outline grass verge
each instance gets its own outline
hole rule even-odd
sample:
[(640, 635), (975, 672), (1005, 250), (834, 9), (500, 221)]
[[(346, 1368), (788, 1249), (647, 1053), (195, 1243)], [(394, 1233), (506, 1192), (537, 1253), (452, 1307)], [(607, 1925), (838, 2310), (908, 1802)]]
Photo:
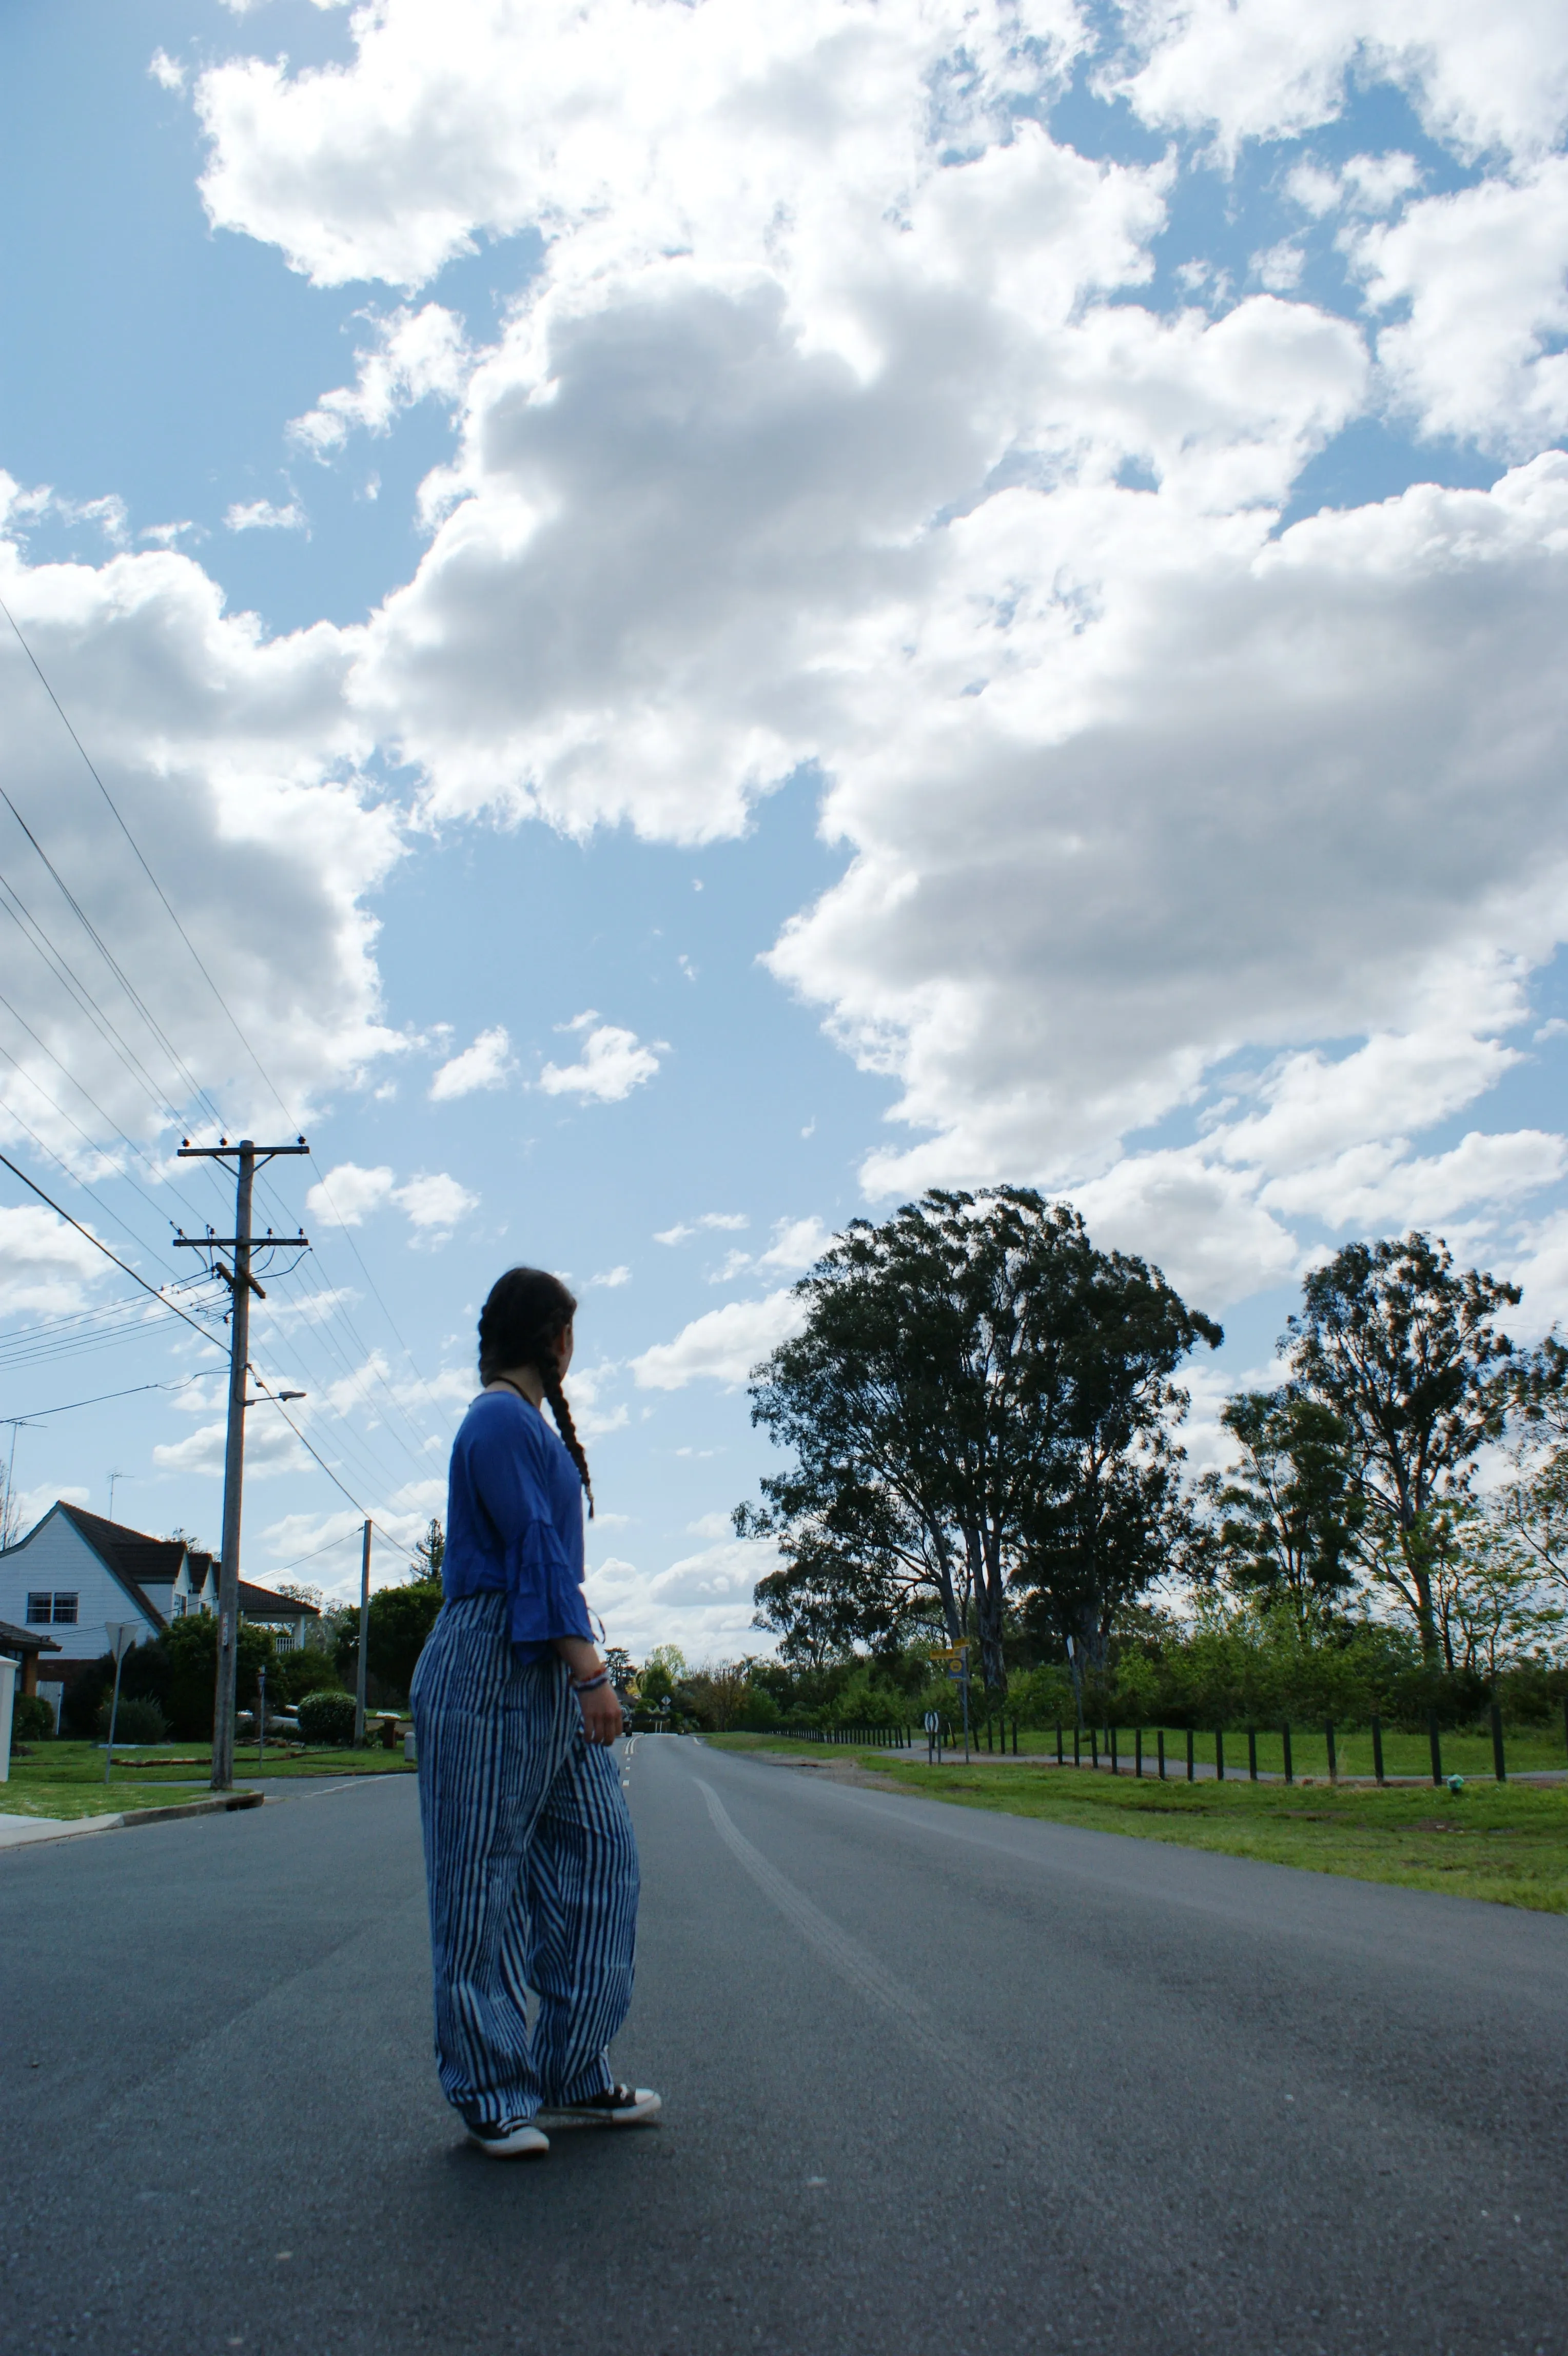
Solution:
[[(204, 1745), (181, 1746), (173, 1752), (117, 1748), (111, 1781), (104, 1783), (104, 1751), (96, 1745), (70, 1740), (52, 1740), (28, 1746), (28, 1756), (12, 1755), (9, 1782), (0, 1784), (0, 1813), (61, 1819), (113, 1813), (201, 1795), (210, 1769), (210, 1751)], [(323, 1775), (414, 1774), (401, 1751), (310, 1750), (298, 1756), (282, 1756), (271, 1745), (262, 1768), (258, 1768), (253, 1745), (239, 1747), (235, 1759), (235, 1781), (240, 1786)]]
[(1168, 1783), (982, 1760), (934, 1768), (897, 1752), (801, 1744), (766, 1737), (706, 1737), (716, 1748), (809, 1757), (815, 1762), (852, 1762), (922, 1797), (1344, 1876), (1423, 1889), (1544, 1912), (1568, 1912), (1568, 1789), (1469, 1783), (1459, 1795), (1432, 1789), (1345, 1789), (1325, 1785)]

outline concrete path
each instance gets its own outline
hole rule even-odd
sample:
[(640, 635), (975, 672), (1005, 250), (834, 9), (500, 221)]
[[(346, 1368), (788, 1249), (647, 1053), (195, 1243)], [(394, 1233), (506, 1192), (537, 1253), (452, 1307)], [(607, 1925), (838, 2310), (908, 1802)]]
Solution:
[(0, 2311), (13, 2356), (254, 2356), (631, 2351), (634, 2356), (1015, 2356), (1059, 2349), (1132, 2356), (1560, 2355), (1568, 2343), (1562, 2182), (1568, 2159), (1568, 1922), (855, 1789), (669, 1740), (636, 1743), (628, 1772), (646, 1869), (639, 1997), (616, 2064), (667, 2095), (659, 2130), (559, 2136), (547, 2161), (500, 2167), (465, 2148), (428, 2063), (428, 1970), (413, 1779), (345, 1784), (285, 1804), (0, 1855)]
[(122, 1815), (115, 1812), (81, 1818), (56, 1819), (0, 1814), (0, 1849), (48, 1841), (119, 1827)]

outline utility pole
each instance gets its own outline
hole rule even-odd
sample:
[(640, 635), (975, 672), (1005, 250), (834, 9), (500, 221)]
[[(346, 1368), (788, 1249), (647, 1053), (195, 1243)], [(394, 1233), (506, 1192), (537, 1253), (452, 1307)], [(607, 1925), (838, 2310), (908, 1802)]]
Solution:
[(361, 1582), (356, 1693), (356, 1705), (353, 1748), (364, 1747), (366, 1717), (370, 1587), (372, 1526), (371, 1518), (366, 1517), (363, 1529)]
[[(232, 1147), (223, 1139), (216, 1148), (193, 1148), (184, 1141), (177, 1156), (237, 1162), (235, 1232), (230, 1238), (176, 1237), (177, 1247), (232, 1252), (232, 1268), (215, 1262), (231, 1294), (231, 1332), (219, 1606), (219, 1633), (212, 1755), (211, 1789), (223, 1792), (232, 1787), (236, 1693), (237, 1638), (250, 1294), (264, 1300), (265, 1292), (252, 1273), (253, 1181), (256, 1170), (280, 1155), (305, 1155), (309, 1150), (303, 1136), (290, 1145), (260, 1148), (248, 1139)], [(271, 1238), (268, 1244), (305, 1247), (306, 1237)]]

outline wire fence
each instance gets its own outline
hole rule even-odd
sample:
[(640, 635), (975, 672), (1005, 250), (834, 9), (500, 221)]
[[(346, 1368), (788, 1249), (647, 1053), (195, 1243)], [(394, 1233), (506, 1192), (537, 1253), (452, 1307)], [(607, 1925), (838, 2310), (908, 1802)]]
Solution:
[[(1562, 1772), (1568, 1765), (1568, 1708), (1564, 1702), (1563, 1732), (1530, 1728), (1505, 1730), (1498, 1707), (1479, 1728), (1443, 1728), (1432, 1713), (1423, 1730), (1385, 1727), (1378, 1715), (1354, 1726), (1326, 1719), (1189, 1728), (1057, 1725), (1054, 1730), (1020, 1727), (1019, 1719), (994, 1713), (972, 1724), (966, 1748), (970, 1756), (1004, 1755), (1063, 1768), (1170, 1781), (1366, 1781), (1380, 1786), (1391, 1781), (1427, 1781), (1439, 1787), (1455, 1774), (1509, 1780), (1510, 1748), (1515, 1773)], [(938, 1762), (966, 1745), (962, 1729), (943, 1718), (933, 1730), (902, 1726), (779, 1727), (774, 1731), (793, 1740), (913, 1751), (923, 1740), (929, 1762)]]
[(910, 1729), (897, 1725), (868, 1725), (820, 1728), (779, 1727), (776, 1731), (792, 1740), (863, 1748), (908, 1749), (912, 1747)]
[(1295, 1781), (1299, 1780), (1426, 1781), (1441, 1787), (1454, 1773), (1491, 1775), (1499, 1784), (1509, 1779), (1509, 1741), (1516, 1743), (1516, 1772), (1562, 1772), (1568, 1763), (1568, 1709), (1565, 1703), (1563, 1739), (1528, 1730), (1506, 1734), (1499, 1708), (1492, 1706), (1486, 1726), (1476, 1730), (1443, 1728), (1433, 1712), (1423, 1733), (1405, 1728), (1386, 1730), (1377, 1714), (1357, 1728), (1325, 1720), (1305, 1727), (1287, 1721), (1200, 1730), (1107, 1726), (1055, 1730), (1055, 1765), (1167, 1780)]

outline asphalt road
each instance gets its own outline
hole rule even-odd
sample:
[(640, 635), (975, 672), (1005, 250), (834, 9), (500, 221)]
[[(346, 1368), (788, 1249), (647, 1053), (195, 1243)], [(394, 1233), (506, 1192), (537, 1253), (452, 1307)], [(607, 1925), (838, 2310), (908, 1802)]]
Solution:
[(667, 2097), (658, 2130), (559, 2135), (548, 2160), (501, 2166), (467, 2149), (434, 2082), (413, 1781), (291, 1791), (259, 1811), (101, 1835), (0, 1855), (0, 2341), (15, 2356), (467, 2351), (778, 2356), (994, 2356), (1058, 2348), (1133, 2356), (1568, 2351), (1563, 2187), (1568, 2153), (1568, 1922), (866, 1792), (671, 1740), (638, 1741), (628, 1772), (646, 1871), (638, 1998), (616, 2064)]

